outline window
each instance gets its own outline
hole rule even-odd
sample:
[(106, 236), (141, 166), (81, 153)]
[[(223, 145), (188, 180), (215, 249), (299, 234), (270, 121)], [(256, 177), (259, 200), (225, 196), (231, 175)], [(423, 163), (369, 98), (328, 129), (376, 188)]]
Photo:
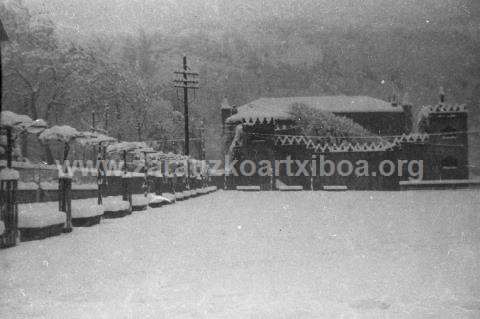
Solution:
[(450, 126), (447, 126), (446, 128), (442, 130), (442, 138), (445, 139), (453, 139), (457, 138), (457, 130), (454, 128)]
[(458, 167), (458, 160), (455, 158), (451, 156), (444, 158), (441, 163), (442, 169), (447, 169), (445, 170), (453, 169), (457, 169)]

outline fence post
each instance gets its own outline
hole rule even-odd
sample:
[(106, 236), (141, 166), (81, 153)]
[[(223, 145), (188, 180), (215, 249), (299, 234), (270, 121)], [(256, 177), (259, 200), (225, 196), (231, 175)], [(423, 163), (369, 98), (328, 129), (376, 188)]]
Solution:
[[(0, 248), (12, 247), (16, 245), (18, 236), (18, 207), (16, 198), (17, 188), (17, 179), (3, 179), (3, 177), (0, 181), (0, 198), (0, 220), (2, 220), (5, 226), (5, 233), (0, 235)], [(6, 171), (11, 169), (5, 168)]]
[(130, 180), (127, 172), (126, 171), (122, 177), (122, 200), (127, 201), (130, 203), (130, 207), (132, 204), (132, 196), (130, 186)]
[(72, 225), (71, 202), (71, 191), (72, 179), (68, 176), (59, 176), (59, 211), (66, 213), (66, 221), (64, 229), (64, 233), (70, 233), (73, 229)]

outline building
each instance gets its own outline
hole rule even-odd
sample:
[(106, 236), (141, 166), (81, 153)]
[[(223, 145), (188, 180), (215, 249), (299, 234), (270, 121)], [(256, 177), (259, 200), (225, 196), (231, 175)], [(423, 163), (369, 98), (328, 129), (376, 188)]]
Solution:
[[(240, 161), (249, 160), (258, 163), (263, 160), (280, 160), (290, 157), (294, 159), (303, 160), (322, 155), (336, 163), (346, 159), (354, 162), (360, 159), (365, 159), (377, 165), (386, 159), (394, 162), (415, 160), (424, 162), (422, 180), (465, 180), (469, 177), (468, 148), (468, 115), (464, 105), (451, 105), (446, 103), (443, 95), (438, 105), (422, 107), (424, 131), (419, 134), (410, 134), (408, 119), (412, 105), (394, 106), (384, 101), (368, 97), (326, 96), (318, 97), (262, 98), (237, 108), (229, 107), (227, 103), (222, 104), (222, 117), (224, 121), (224, 133), (231, 136), (230, 158)], [(382, 136), (382, 142), (373, 142), (351, 143), (345, 141), (340, 145), (320, 143), (318, 139), (302, 135), (295, 127), (295, 119), (289, 111), (294, 104), (303, 104), (319, 110), (350, 118), (370, 131)], [(398, 189), (401, 181), (408, 181), (413, 176), (370, 176), (361, 178), (340, 176), (319, 177), (314, 179), (303, 176), (289, 177), (283, 170), (279, 175), (268, 178), (256, 176), (242, 176), (231, 180), (230, 186), (256, 184), (265, 189), (275, 188), (275, 178), (288, 185), (300, 185), (304, 188), (320, 188), (330, 185), (342, 185), (352, 189)]]

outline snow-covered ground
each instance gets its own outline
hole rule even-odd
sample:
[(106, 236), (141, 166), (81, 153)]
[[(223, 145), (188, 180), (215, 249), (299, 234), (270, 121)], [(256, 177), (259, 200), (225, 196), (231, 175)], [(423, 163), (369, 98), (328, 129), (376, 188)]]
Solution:
[(156, 209), (136, 213), (123, 219), (103, 220), (99, 226), (75, 229), (73, 233), (40, 241), (22, 243), (14, 248), (0, 251), (0, 317), (5, 318), (480, 318), (480, 190), (453, 191), (357, 192), (220, 192)]

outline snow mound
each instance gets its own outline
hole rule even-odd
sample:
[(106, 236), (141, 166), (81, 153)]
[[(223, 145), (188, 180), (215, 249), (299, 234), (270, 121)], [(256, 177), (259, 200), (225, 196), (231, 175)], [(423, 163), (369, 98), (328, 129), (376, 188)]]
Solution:
[(148, 195), (149, 203), (150, 204), (157, 204), (166, 203), (170, 203), (173, 202), (169, 199), (165, 197), (160, 195), (156, 195), (155, 193), (151, 193)]
[(144, 196), (144, 194), (138, 194), (132, 196), (132, 205), (135, 206), (144, 206), (148, 205), (149, 201), (149, 198)]
[(208, 186), (207, 188), (208, 192), (213, 192), (217, 191), (217, 186)]
[(0, 221), (0, 235), (4, 233), (5, 231), (5, 227), (3, 221)]
[(0, 172), (0, 180), (18, 180), (19, 178), (19, 172), (13, 169), (7, 168), (2, 168)]
[(174, 194), (170, 193), (163, 193), (162, 196), (163, 197), (170, 201), (170, 202), (174, 202), (176, 200), (176, 196)]
[(129, 210), (130, 208), (130, 204), (128, 201), (124, 201), (121, 197), (111, 196), (113, 197), (105, 197), (102, 199), (104, 211), (113, 212), (125, 210)]
[(18, 205), (18, 228), (41, 228), (54, 225), (65, 223), (66, 219), (66, 213), (58, 211), (58, 202), (48, 202), (44, 203), (40, 203), (22, 204)]
[(86, 199), (76, 200), (72, 202), (72, 218), (85, 218), (97, 216), (100, 216), (104, 214), (104, 207), (98, 204), (96, 197), (95, 199)]

